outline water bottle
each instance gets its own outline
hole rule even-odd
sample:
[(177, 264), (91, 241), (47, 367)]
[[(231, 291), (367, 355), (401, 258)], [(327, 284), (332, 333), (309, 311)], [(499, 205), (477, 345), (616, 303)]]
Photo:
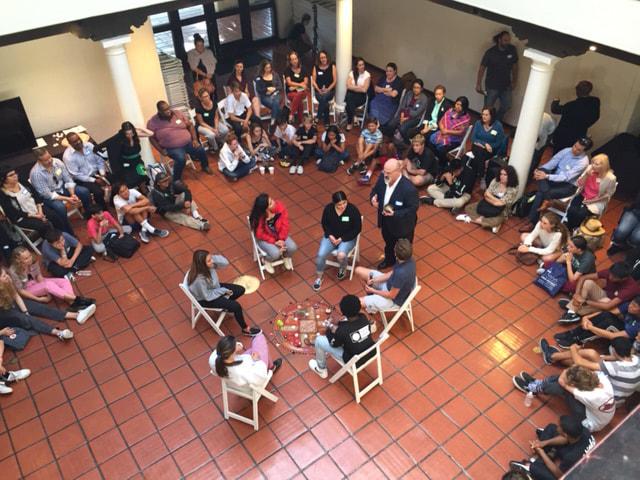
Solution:
[(87, 277), (92, 275), (92, 272), (89, 270), (80, 270), (76, 272), (76, 275), (80, 276)]
[(529, 408), (532, 406), (533, 400), (533, 396), (534, 396), (532, 392), (528, 392), (525, 397), (524, 402), (524, 406), (528, 408)]

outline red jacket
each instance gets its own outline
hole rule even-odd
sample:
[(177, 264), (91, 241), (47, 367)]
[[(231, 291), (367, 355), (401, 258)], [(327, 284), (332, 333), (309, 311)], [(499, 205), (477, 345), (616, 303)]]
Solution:
[(282, 203), (278, 201), (275, 201), (274, 210), (274, 214), (278, 216), (275, 222), (275, 226), (276, 234), (266, 225), (266, 217), (264, 216), (260, 218), (255, 233), (256, 240), (262, 240), (273, 244), (279, 240), (285, 240), (289, 235), (289, 227), (288, 212)]

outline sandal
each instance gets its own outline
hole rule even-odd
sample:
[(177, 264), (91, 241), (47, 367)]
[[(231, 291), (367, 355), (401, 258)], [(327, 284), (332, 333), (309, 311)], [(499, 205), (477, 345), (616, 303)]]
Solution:
[(271, 370), (273, 370), (272, 371), (274, 375), (281, 366), (283, 361), (282, 358), (278, 358), (273, 361), (273, 366)]

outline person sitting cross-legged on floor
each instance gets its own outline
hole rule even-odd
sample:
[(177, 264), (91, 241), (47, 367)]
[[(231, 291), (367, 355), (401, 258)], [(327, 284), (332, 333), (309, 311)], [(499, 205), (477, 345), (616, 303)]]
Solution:
[(640, 295), (637, 295), (630, 301), (619, 304), (617, 307), (609, 311), (599, 311), (583, 316), (581, 325), (570, 330), (555, 334), (554, 338), (558, 346), (562, 348), (569, 348), (573, 343), (583, 344), (589, 341), (601, 338), (611, 341), (619, 337), (624, 338), (635, 339), (640, 333)]
[(352, 175), (355, 171), (366, 176), (367, 168), (366, 162), (369, 160), (373, 166), (374, 159), (383, 140), (383, 135), (379, 128), (378, 121), (373, 117), (368, 117), (364, 123), (366, 128), (363, 128), (356, 144), (357, 158), (347, 170), (347, 174)]
[[(12, 393), (13, 389), (6, 384), (14, 382), (27, 378), (32, 372), (28, 369), (24, 369), (13, 371), (9, 371), (3, 364), (3, 357), (5, 346), (4, 341), (0, 338), (0, 394), (4, 395)], [(10, 327), (6, 327), (0, 330), (0, 337), (13, 335), (16, 332)]]
[(428, 196), (422, 196), (420, 199), (421, 203), (438, 207), (451, 209), (452, 213), (456, 213), (470, 200), (475, 180), (473, 169), (468, 161), (464, 163), (459, 159), (453, 159), (450, 163), (450, 170), (442, 173), (437, 181), (427, 187)]
[[(580, 235), (576, 235), (567, 240), (566, 249), (555, 262), (560, 264), (564, 265), (567, 273), (567, 280), (560, 291), (572, 295), (575, 291), (578, 279), (583, 275), (595, 273), (596, 269), (596, 259), (594, 254), (588, 247), (587, 241)], [(543, 266), (536, 272), (540, 274), (546, 269), (550, 267), (554, 262), (545, 262)]]
[(437, 161), (432, 151), (426, 147), (424, 135), (416, 134), (411, 140), (411, 146), (405, 156), (403, 171), (403, 175), (411, 181), (417, 188), (425, 186), (433, 182), (437, 175), (438, 165)]
[(538, 480), (552, 480), (560, 478), (589, 451), (595, 446), (596, 442), (590, 431), (586, 428), (574, 417), (567, 415), (562, 415), (558, 426), (552, 423), (543, 428), (536, 428), (537, 439), (530, 442), (530, 448), (536, 456), (529, 461), (510, 461), (510, 467), (513, 472), (520, 472), (525, 476), (521, 479)]
[(264, 192), (256, 197), (249, 218), (252, 229), (259, 247), (266, 253), (264, 269), (272, 275), (275, 271), (272, 263), (282, 257), (286, 270), (293, 270), (292, 256), (298, 249), (297, 245), (289, 235), (289, 223), (288, 212), (285, 206)]
[(219, 153), (218, 165), (219, 171), (229, 179), (234, 182), (246, 176), (258, 167), (256, 167), (257, 162), (255, 158), (251, 158), (240, 145), (238, 138), (235, 133), (229, 132), (225, 138), (225, 142)]
[(390, 272), (384, 273), (363, 267), (356, 267), (356, 277), (366, 282), (365, 288), (366, 296), (360, 297), (361, 304), (370, 314), (391, 309), (395, 306), (401, 306), (405, 301), (415, 286), (416, 280), (416, 264), (412, 256), (412, 246), (408, 239), (400, 239), (395, 243), (394, 251), (397, 261)]
[(524, 371), (513, 377), (513, 383), (516, 388), (524, 393), (554, 395), (563, 398), (572, 414), (581, 421), (583, 425), (592, 432), (599, 431), (609, 424), (615, 414), (615, 404), (612, 384), (606, 374), (602, 372), (594, 372), (580, 365), (574, 365), (564, 370), (560, 375), (549, 376), (543, 379), (536, 379)]
[(622, 303), (630, 301), (640, 293), (640, 285), (631, 276), (631, 267), (623, 262), (614, 263), (610, 268), (579, 277), (575, 292), (570, 301), (564, 299), (559, 301), (561, 307), (566, 308), (567, 312), (560, 318), (559, 323), (574, 323), (579, 321), (582, 316), (598, 312), (606, 311), (611, 312)]
[(616, 405), (620, 405), (640, 387), (640, 357), (632, 351), (633, 343), (632, 339), (627, 337), (616, 337), (611, 341), (610, 355), (601, 355), (598, 351), (591, 349), (581, 349), (575, 344), (570, 347), (569, 351), (560, 351), (552, 346), (544, 339), (540, 339), (540, 348), (546, 365), (558, 362), (568, 365), (579, 365), (595, 372), (604, 372), (611, 382), (613, 389)]
[[(326, 378), (328, 374), (326, 366), (327, 353), (347, 364), (351, 358), (371, 347), (374, 343), (372, 336), (372, 323), (361, 311), (361, 303), (356, 295), (345, 295), (340, 302), (340, 310), (344, 317), (336, 324), (330, 324), (327, 328), (325, 335), (318, 335), (315, 340), (316, 358), (308, 361), (310, 369), (322, 378)], [(371, 351), (369, 358), (376, 353)], [(367, 361), (367, 358), (360, 361)]]
[(185, 184), (181, 181), (173, 182), (171, 176), (166, 173), (162, 172), (155, 177), (154, 187), (151, 192), (151, 199), (157, 210), (157, 212), (165, 218), (175, 223), (197, 230), (206, 231), (210, 229), (210, 225), (208, 221), (199, 214), (197, 203), (193, 200), (191, 192)]
[(244, 318), (243, 309), (237, 299), (246, 293), (244, 287), (230, 283), (221, 283), (218, 278), (217, 269), (227, 267), (229, 263), (225, 256), (212, 254), (204, 250), (196, 250), (193, 255), (192, 264), (187, 277), (188, 288), (197, 301), (205, 308), (220, 308), (233, 313), (244, 334), (248, 336), (255, 336), (261, 332), (260, 328), (248, 326)]
[(90, 218), (87, 222), (87, 233), (93, 249), (96, 254), (102, 255), (104, 259), (113, 262), (117, 260), (117, 256), (111, 251), (107, 247), (105, 243), (105, 238), (110, 235), (117, 234), (118, 238), (122, 238), (125, 233), (130, 234), (133, 229), (129, 226), (122, 226), (108, 211), (104, 211), (99, 205), (92, 205), (89, 209), (89, 214)]
[(169, 236), (169, 231), (156, 228), (149, 222), (149, 216), (158, 209), (141, 193), (135, 189), (129, 189), (126, 184), (114, 184), (114, 196), (113, 201), (118, 217), (120, 223), (140, 227), (140, 239), (145, 243), (149, 243), (150, 239), (149, 235), (153, 235), (163, 238)]
[(301, 126), (297, 129), (295, 138), (293, 141), (295, 155), (294, 156), (292, 164), (289, 169), (289, 174), (296, 174), (301, 175), (304, 171), (303, 165), (310, 157), (313, 154), (317, 144), (317, 130), (313, 123), (313, 117), (310, 115), (305, 115)]
[(347, 257), (355, 245), (362, 228), (360, 212), (356, 206), (348, 202), (346, 194), (341, 190), (332, 194), (332, 203), (325, 206), (322, 216), (321, 222), (324, 233), (317, 255), (316, 264), (316, 279), (312, 288), (316, 291), (320, 290), (323, 274), (326, 264), (327, 257), (335, 250), (337, 251), (337, 259), (340, 265), (337, 276), (340, 281), (345, 277), (348, 261)]
[(84, 246), (79, 240), (67, 233), (52, 229), (46, 233), (42, 248), (42, 260), (47, 270), (55, 277), (61, 278), (65, 277), (85, 268), (94, 260), (92, 247)]
[(521, 233), (521, 243), (517, 248), (517, 252), (522, 253), (532, 253), (538, 255), (543, 262), (553, 262), (562, 255), (562, 249), (566, 244), (568, 237), (568, 232), (565, 226), (561, 222), (560, 218), (555, 214), (551, 212), (545, 212), (530, 233)]

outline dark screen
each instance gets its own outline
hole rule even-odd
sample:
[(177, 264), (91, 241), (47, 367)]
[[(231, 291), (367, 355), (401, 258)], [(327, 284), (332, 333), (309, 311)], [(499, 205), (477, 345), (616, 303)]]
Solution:
[(16, 98), (0, 101), (0, 158), (28, 151), (32, 149), (36, 146), (35, 138), (29, 121), (20, 98)]

